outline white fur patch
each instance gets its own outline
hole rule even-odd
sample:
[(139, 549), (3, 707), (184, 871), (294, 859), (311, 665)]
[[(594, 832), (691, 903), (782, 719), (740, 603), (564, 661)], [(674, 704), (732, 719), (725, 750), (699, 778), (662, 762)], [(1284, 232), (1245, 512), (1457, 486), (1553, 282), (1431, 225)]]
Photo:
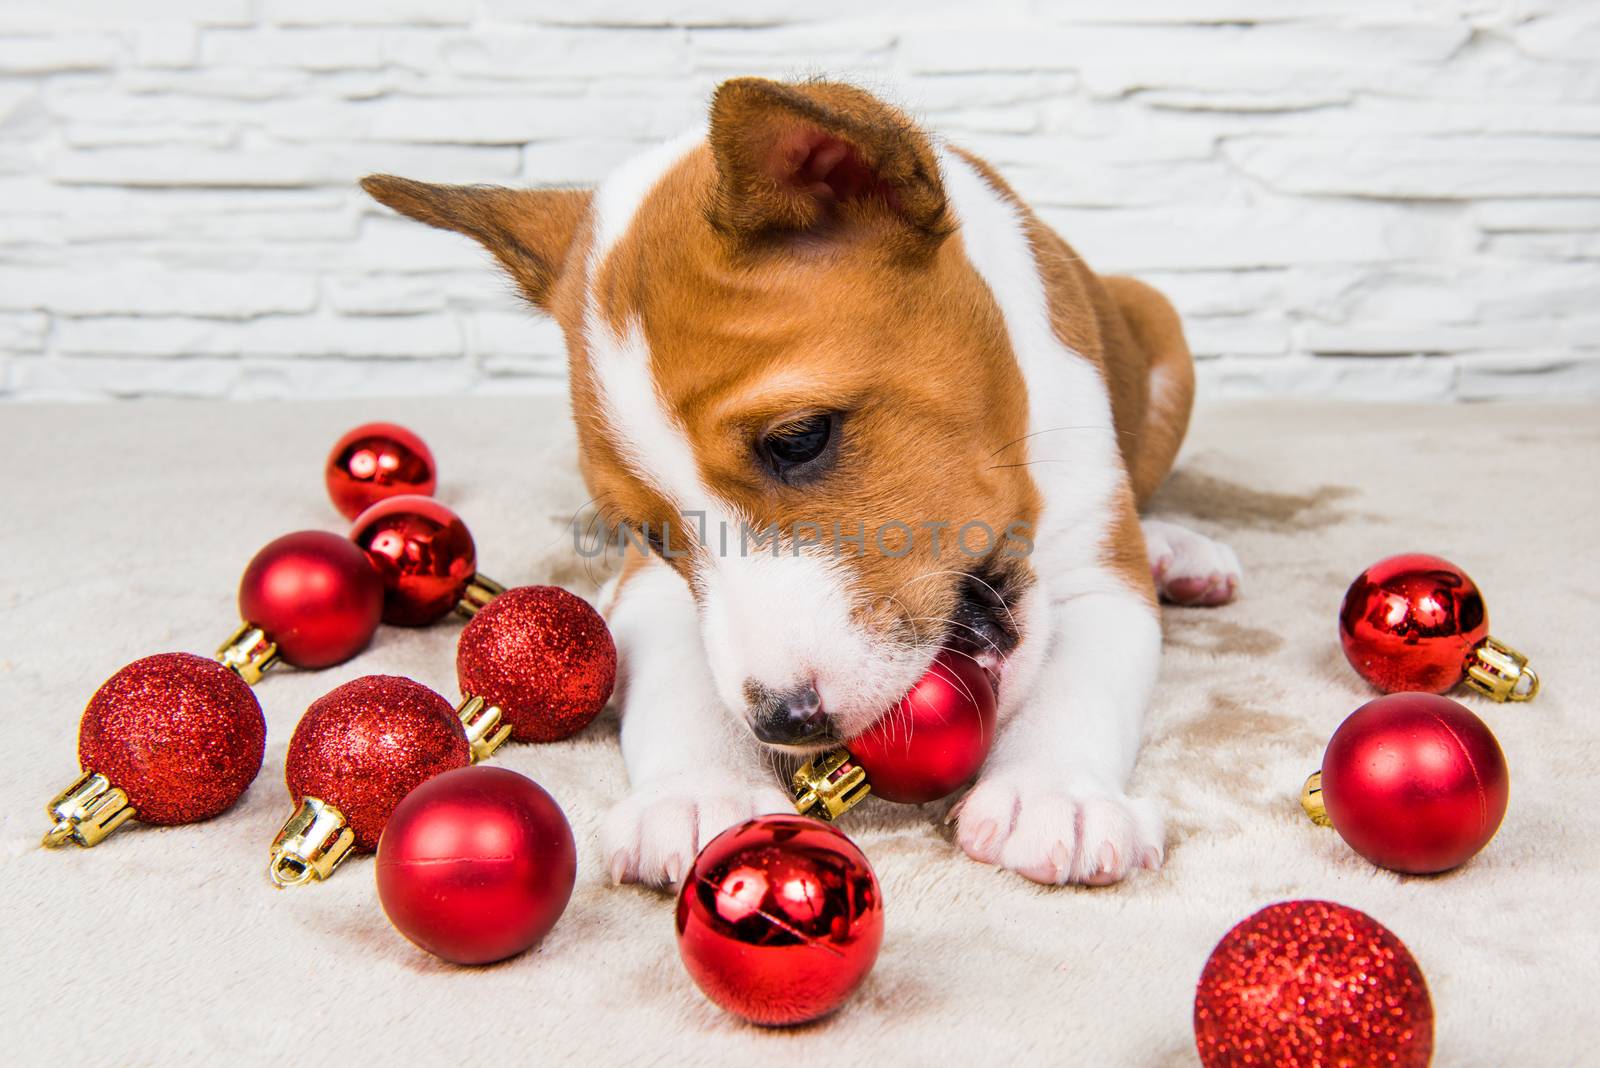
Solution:
[(588, 357), (609, 438), (631, 471), (683, 511), (708, 509), (713, 503), (702, 487), (698, 467), (689, 441), (658, 393), (650, 368), (649, 349), (636, 324), (630, 324), (620, 337), (604, 324), (597, 310), (591, 306), (586, 333)]
[(696, 606), (680, 576), (655, 560), (635, 574), (608, 610), (607, 621), (620, 651), (616, 698), (624, 710), (620, 740), (633, 791), (610, 811), (600, 829), (605, 867), (616, 882), (677, 883), (701, 847), (719, 832), (758, 813), (791, 811), (789, 799), (765, 772), (759, 746), (746, 728), (730, 718), (712, 683), (696, 625)]
[(705, 138), (704, 131), (696, 130), (648, 151), (622, 164), (597, 190), (595, 198), (595, 228), (588, 262), (585, 343), (607, 431), (620, 455), (637, 477), (651, 484), (682, 509), (699, 495), (699, 474), (687, 439), (661, 400), (651, 374), (649, 348), (635, 325), (618, 336), (608, 327), (594, 297), (593, 286), (607, 257), (630, 227), (644, 201), (662, 178)]
[[(1028, 436), (998, 453), (995, 462), (1025, 464), (1042, 500), (1031, 561), (1049, 604), (1106, 588), (1112, 580), (1100, 565), (1115, 490), (1124, 476), (1106, 386), (1096, 366), (1057, 338), (1050, 321), (1047, 293), (1020, 214), (969, 162), (954, 153), (940, 152), (947, 197), (961, 224), (960, 236), (970, 262), (987, 283), (1005, 321), (1016, 360), (1024, 378), (1028, 400)], [(1001, 696), (1002, 714), (1030, 689), (1029, 663), (1011, 663)], [(1037, 648), (1029, 651), (1035, 661), (1043, 653)], [(1049, 640), (1036, 630), (1034, 638)]]
[(777, 691), (807, 682), (814, 683), (825, 708), (841, 733), (849, 735), (866, 728), (912, 686), (926, 669), (934, 653), (928, 648), (903, 646), (871, 632), (851, 616), (857, 601), (854, 578), (846, 564), (812, 550), (796, 551), (790, 543), (780, 542), (777, 552), (742, 554), (736, 548), (702, 573), (702, 626), (707, 655), (724, 700), (735, 706), (743, 704), (738, 687), (749, 678)]

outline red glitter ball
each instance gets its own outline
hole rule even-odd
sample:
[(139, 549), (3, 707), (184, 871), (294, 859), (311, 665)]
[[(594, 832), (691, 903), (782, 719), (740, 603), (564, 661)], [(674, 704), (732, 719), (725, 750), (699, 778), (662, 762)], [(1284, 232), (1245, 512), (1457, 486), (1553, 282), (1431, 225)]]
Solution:
[(296, 808), (310, 795), (340, 809), (355, 834), (356, 849), (374, 851), (387, 821), (396, 805), (416, 786), (440, 773), (471, 764), (471, 750), (462, 725), (448, 701), (434, 690), (401, 676), (368, 675), (339, 686), (310, 705), (291, 737), (285, 763), (285, 781)]
[(255, 694), (236, 674), (213, 660), (186, 653), (166, 653), (143, 658), (119, 670), (91, 697), (80, 722), (78, 748), (81, 768), (99, 773), (126, 792), (140, 822), (163, 825), (188, 823), (216, 816), (238, 801), (260, 770), (264, 753), (265, 721)]
[(1361, 911), (1327, 901), (1303, 900), (1275, 903), (1245, 919), (1226, 934), (1208, 958), (1195, 995), (1194, 1027), (1200, 1059), (1205, 1066), (1281, 1066), (1287, 1068), (1378, 1065), (1423, 1068), (1432, 1060), (1433, 1010), (1425, 979), (1408, 949), (1392, 932)]
[(556, 586), (525, 586), (506, 591), (477, 613), (463, 630), (458, 643), (457, 665), (460, 687), (464, 695), (478, 696), (499, 707), (517, 740), (547, 742), (566, 738), (589, 725), (610, 697), (616, 676), (616, 648), (604, 621), (586, 601)]

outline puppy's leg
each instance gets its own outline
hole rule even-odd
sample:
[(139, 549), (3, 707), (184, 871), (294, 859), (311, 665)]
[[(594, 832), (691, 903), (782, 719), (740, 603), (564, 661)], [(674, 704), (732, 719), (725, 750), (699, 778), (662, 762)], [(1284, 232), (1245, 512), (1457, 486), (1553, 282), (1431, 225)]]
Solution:
[(1001, 728), (981, 778), (957, 809), (959, 843), (972, 858), (1012, 869), (1037, 882), (1105, 884), (1118, 881), (1135, 868), (1158, 868), (1163, 856), (1163, 827), (1156, 808), (1123, 792), (1138, 750), (1142, 716), (1159, 668), (1160, 630), (1155, 608), (1135, 591), (1122, 592), (1115, 577), (1087, 583), (1089, 591), (1049, 604), (1039, 612), (1039, 624), (1051, 632), (1032, 639), (1049, 643), (1035, 681), (1014, 714)]
[(1162, 598), (1174, 604), (1193, 606), (1214, 606), (1228, 603), (1236, 597), (1242, 578), (1242, 570), (1236, 554), (1230, 547), (1177, 524), (1160, 520), (1144, 519), (1142, 525), (1152, 577)]
[(715, 693), (701, 642), (694, 603), (685, 582), (665, 564), (652, 558), (624, 576), (608, 610), (608, 622), (619, 649), (619, 699), (622, 711), (621, 746), (631, 785), (630, 795), (611, 809), (601, 828), (602, 855), (615, 882), (678, 883), (702, 845), (724, 829), (760, 813), (794, 811), (788, 796), (779, 790), (750, 732), (730, 714)]

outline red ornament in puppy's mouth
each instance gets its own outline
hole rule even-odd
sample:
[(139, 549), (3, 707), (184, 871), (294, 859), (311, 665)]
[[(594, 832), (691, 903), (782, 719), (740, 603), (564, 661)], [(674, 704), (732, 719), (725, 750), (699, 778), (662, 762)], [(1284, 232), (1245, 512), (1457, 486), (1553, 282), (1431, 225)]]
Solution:
[(970, 779), (979, 770), (992, 744), (996, 719), (996, 697), (992, 676), (975, 658), (948, 648), (938, 655), (929, 669), (891, 711), (847, 745), (856, 762), (865, 772), (873, 793), (888, 800), (904, 803), (924, 803), (949, 795)]
[(996, 729), (999, 682), (1008, 656), (1019, 641), (1004, 592), (1011, 584), (1004, 575), (970, 575), (961, 586), (958, 604), (950, 614), (948, 638), (927, 671), (893, 707), (851, 740), (802, 764), (789, 779), (794, 803), (800, 813), (832, 822), (872, 793), (894, 802), (921, 804), (950, 795), (975, 776), (988, 756)]

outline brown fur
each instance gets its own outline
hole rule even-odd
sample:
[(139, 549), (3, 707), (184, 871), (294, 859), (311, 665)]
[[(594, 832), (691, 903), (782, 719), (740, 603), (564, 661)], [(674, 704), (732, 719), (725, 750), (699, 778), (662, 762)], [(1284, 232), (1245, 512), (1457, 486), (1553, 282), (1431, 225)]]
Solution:
[(490, 186), (440, 186), (389, 175), (371, 175), (361, 181), (362, 188), (375, 199), (401, 213), (433, 226), (470, 235), (495, 255), (531, 302), (547, 309), (550, 290), (563, 272), (578, 227), (588, 213), (593, 193), (587, 190), (513, 190)]
[(830, 222), (842, 229), (894, 215), (897, 225), (879, 228), (879, 236), (914, 247), (947, 236), (952, 229), (933, 151), (927, 137), (903, 114), (854, 86), (822, 82), (791, 86), (757, 78), (741, 78), (722, 83), (712, 101), (708, 140), (716, 165), (715, 198), (707, 214), (713, 225), (739, 243), (816, 229)]

